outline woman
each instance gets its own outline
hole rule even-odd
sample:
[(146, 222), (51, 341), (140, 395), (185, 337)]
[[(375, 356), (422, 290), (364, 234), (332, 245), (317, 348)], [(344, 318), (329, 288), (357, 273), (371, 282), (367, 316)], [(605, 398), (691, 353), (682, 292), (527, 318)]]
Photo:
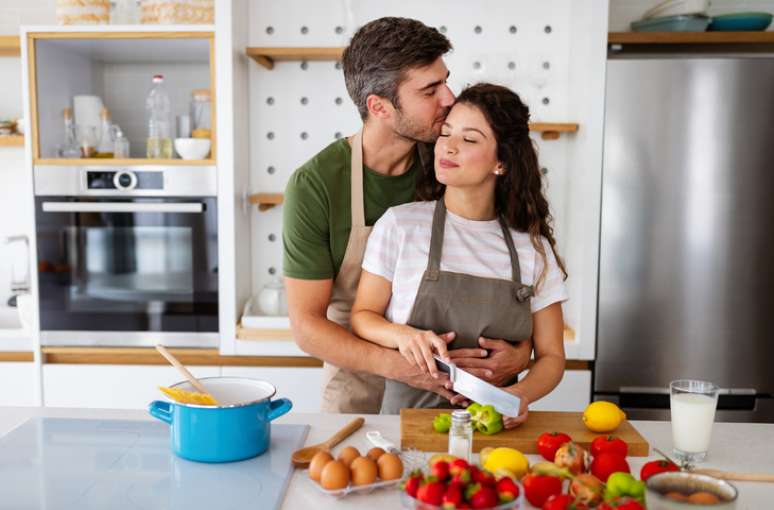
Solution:
[[(407, 360), (437, 377), (433, 352), (447, 359), (449, 349), (477, 347), (480, 336), (518, 342), (532, 338), (536, 361), (523, 381), (517, 381), (517, 373), (504, 389), (522, 398), (519, 417), (505, 417), (505, 427), (513, 427), (526, 420), (528, 404), (549, 393), (560, 381), (564, 372), (563, 325), (561, 302), (567, 299), (564, 267), (555, 254), (555, 243), (547, 201), (542, 193), (537, 156), (528, 134), (529, 111), (516, 94), (504, 87), (480, 83), (463, 91), (450, 111), (435, 147), (434, 172), (426, 172), (416, 189), (421, 201), (390, 208), (374, 226), (364, 257), (362, 273), (352, 313), (352, 329), (360, 337), (389, 348), (397, 348)], [(381, 413), (396, 413), (403, 407), (448, 407), (440, 396), (394, 381), (387, 381)]]

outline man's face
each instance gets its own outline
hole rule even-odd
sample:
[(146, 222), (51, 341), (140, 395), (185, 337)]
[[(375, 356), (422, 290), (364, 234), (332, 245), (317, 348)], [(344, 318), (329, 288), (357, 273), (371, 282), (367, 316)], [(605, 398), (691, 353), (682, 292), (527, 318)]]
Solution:
[(393, 129), (395, 133), (405, 138), (426, 143), (433, 143), (439, 135), (444, 121), (456, 97), (445, 83), (450, 73), (441, 57), (428, 66), (408, 70), (405, 79), (398, 88), (398, 96), (399, 108), (395, 108), (395, 115)]

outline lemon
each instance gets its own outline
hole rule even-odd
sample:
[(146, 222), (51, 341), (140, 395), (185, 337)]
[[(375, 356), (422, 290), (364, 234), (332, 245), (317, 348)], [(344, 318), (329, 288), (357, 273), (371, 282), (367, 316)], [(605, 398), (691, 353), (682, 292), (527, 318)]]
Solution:
[(625, 413), (616, 405), (610, 402), (604, 401), (598, 401), (592, 403), (587, 406), (583, 414), (583, 422), (589, 430), (600, 433), (611, 432), (617, 428), (626, 417)]
[(512, 448), (500, 447), (492, 450), (486, 457), (486, 461), (483, 466), (488, 472), (495, 473), (501, 470), (506, 470), (514, 474), (517, 479), (521, 479), (527, 472), (529, 468), (529, 462), (525, 455), (518, 450)]

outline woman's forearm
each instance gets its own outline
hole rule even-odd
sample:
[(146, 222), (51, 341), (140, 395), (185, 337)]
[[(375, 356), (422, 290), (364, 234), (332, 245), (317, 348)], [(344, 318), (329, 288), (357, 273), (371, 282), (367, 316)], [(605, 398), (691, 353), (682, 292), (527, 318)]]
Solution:
[(510, 387), (517, 387), (527, 398), (529, 402), (534, 402), (551, 392), (559, 383), (563, 377), (565, 366), (565, 360), (564, 356), (552, 354), (547, 354), (538, 358), (526, 376), (520, 381)]
[(395, 324), (389, 321), (382, 315), (369, 310), (361, 310), (352, 314), (351, 320), (353, 332), (358, 336), (364, 339), (385, 347), (394, 349), (398, 348), (398, 338), (405, 335), (411, 335), (415, 330), (411, 326), (400, 324)]

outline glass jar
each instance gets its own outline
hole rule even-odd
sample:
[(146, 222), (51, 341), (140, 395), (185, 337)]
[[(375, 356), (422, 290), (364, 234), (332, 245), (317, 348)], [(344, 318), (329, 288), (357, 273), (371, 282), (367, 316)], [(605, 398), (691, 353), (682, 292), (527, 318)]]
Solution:
[(209, 89), (194, 89), (192, 93), (190, 108), (190, 119), (192, 131), (190, 135), (194, 138), (210, 138), (211, 130), (211, 98)]
[(287, 305), (287, 299), (285, 289), (282, 280), (275, 277), (263, 287), (258, 296), (258, 304), (262, 313), (268, 316), (286, 316), (288, 312)]
[(458, 457), (470, 462), (472, 453), (473, 432), (471, 415), (468, 411), (462, 410), (454, 410), (452, 413), (452, 423), (448, 435), (448, 454)]

